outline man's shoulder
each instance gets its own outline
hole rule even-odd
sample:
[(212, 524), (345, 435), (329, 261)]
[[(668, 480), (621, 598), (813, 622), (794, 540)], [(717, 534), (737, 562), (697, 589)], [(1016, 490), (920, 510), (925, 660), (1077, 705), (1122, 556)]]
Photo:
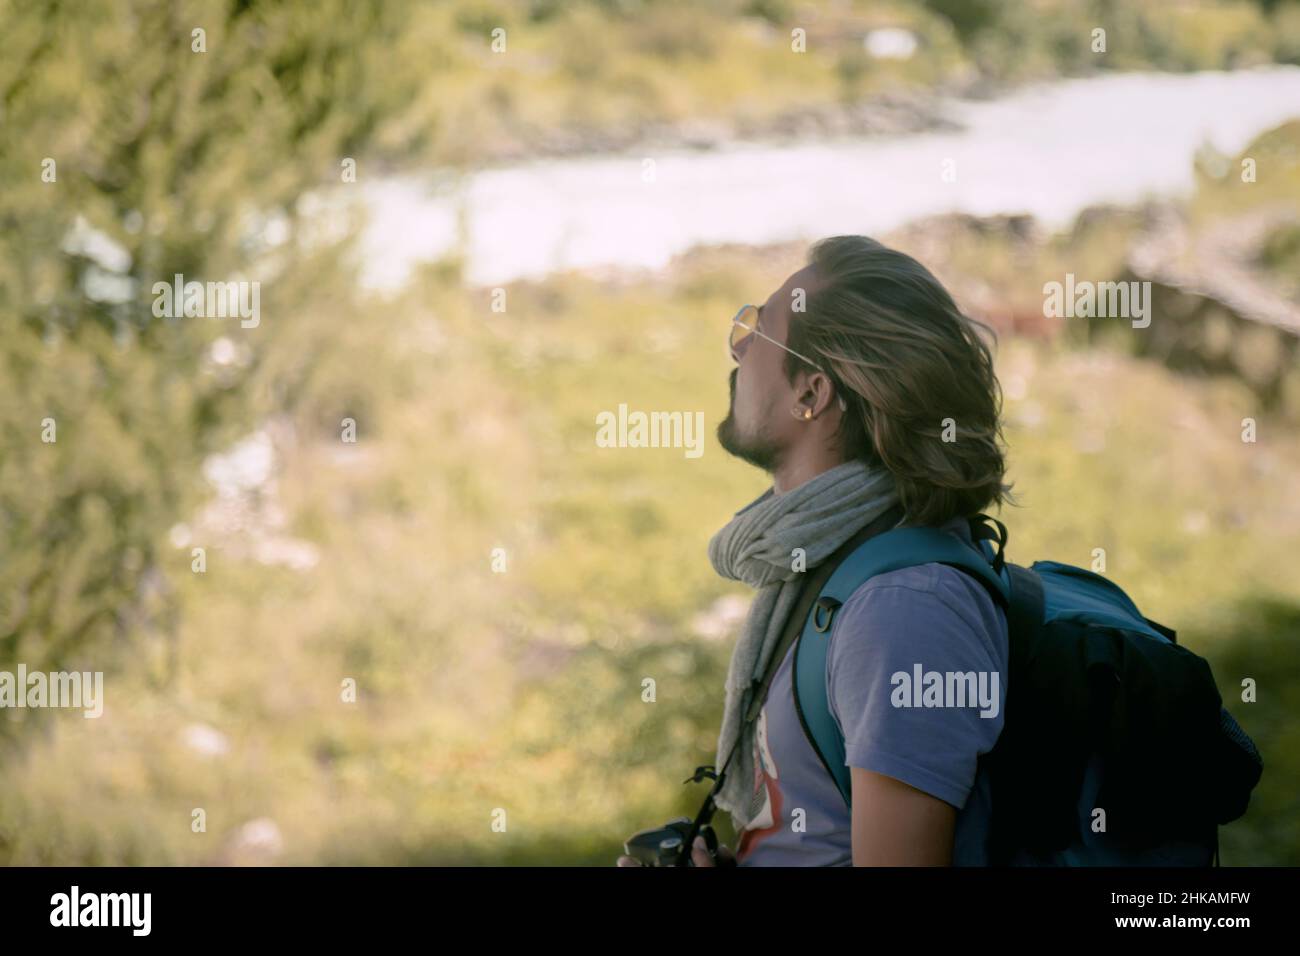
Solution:
[[(995, 620), (1005, 629), (1005, 616), (985, 586), (970, 573), (946, 564), (930, 562), (878, 574), (863, 582), (849, 597), (840, 612), (841, 617), (847, 617), (861, 625), (892, 625), (902, 618), (948, 613), (956, 615), (978, 629), (985, 630)], [(957, 518), (938, 527), (974, 548), (965, 519)]]
[(982, 618), (985, 612), (995, 610), (996, 606), (988, 590), (969, 573), (946, 564), (928, 563), (875, 575), (859, 586), (849, 597), (841, 611), (859, 619), (894, 614), (917, 607), (926, 608), (940, 605), (967, 619), (973, 620)]

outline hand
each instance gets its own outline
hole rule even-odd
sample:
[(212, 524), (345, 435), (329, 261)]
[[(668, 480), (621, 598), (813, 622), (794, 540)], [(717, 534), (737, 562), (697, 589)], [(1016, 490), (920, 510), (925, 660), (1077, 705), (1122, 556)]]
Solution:
[(725, 845), (719, 844), (716, 853), (716, 858), (710, 855), (703, 836), (697, 836), (692, 849), (692, 865), (696, 867), (717, 867), (736, 866), (737, 862), (734, 853)]
[[(702, 836), (697, 836), (692, 851), (692, 865), (698, 867), (737, 866), (734, 853), (724, 845), (719, 845), (716, 861), (710, 857), (706, 844)], [(621, 867), (628, 866), (634, 867), (643, 865), (631, 856), (625, 855), (620, 855), (616, 865)]]

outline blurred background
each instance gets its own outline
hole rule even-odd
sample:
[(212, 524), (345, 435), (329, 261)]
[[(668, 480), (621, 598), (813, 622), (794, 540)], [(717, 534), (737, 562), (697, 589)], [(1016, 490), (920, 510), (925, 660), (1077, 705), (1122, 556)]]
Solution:
[[(1226, 703), (1261, 748), (1267, 769), (1246, 817), (1221, 831), (1224, 864), (1300, 864), (1300, 573), (1300, 4), (1262, 0), (843, 0), (445, 0), (439, 3), (0, 2), (0, 669), (104, 671), (104, 716), (56, 710), (0, 710), (0, 862), (7, 864), (612, 864), (627, 834), (697, 809), (705, 787), (681, 782), (714, 755), (729, 651), (752, 592), (716, 577), (705, 556), (708, 537), (770, 482), (720, 450), (712, 433), (727, 410), (728, 324), (739, 303), (764, 301), (823, 235), (863, 232), (914, 254), (942, 279), (965, 309), (996, 327), (1011, 469), (1022, 506), (1003, 510), (1013, 560), (1088, 563), (1104, 547), (1108, 574), (1213, 667)], [(1045, 318), (1043, 285), (1067, 277), (1151, 281), (1154, 321)], [(596, 447), (596, 415), (619, 407), (705, 413), (705, 452)], [(260, 282), (260, 320), (154, 317), (154, 282), (186, 279)]]

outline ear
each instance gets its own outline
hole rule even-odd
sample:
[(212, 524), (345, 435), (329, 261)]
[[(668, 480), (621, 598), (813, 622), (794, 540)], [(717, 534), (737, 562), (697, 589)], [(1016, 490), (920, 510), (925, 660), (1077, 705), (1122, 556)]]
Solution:
[(831, 406), (833, 398), (841, 411), (847, 410), (847, 404), (842, 396), (838, 395), (834, 385), (826, 374), (820, 371), (812, 371), (806, 378), (799, 402), (800, 406), (811, 408), (814, 418), (819, 416)]

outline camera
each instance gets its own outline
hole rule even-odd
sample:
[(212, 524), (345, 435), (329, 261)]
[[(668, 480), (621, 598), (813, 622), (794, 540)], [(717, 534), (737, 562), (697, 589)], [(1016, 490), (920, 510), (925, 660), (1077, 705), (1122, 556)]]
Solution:
[[(669, 821), (664, 827), (642, 830), (629, 837), (624, 846), (626, 853), (644, 866), (690, 866), (690, 839), (693, 821), (686, 816)], [(709, 853), (715, 855), (718, 847), (717, 837), (712, 827), (705, 823), (697, 832), (704, 837)]]

